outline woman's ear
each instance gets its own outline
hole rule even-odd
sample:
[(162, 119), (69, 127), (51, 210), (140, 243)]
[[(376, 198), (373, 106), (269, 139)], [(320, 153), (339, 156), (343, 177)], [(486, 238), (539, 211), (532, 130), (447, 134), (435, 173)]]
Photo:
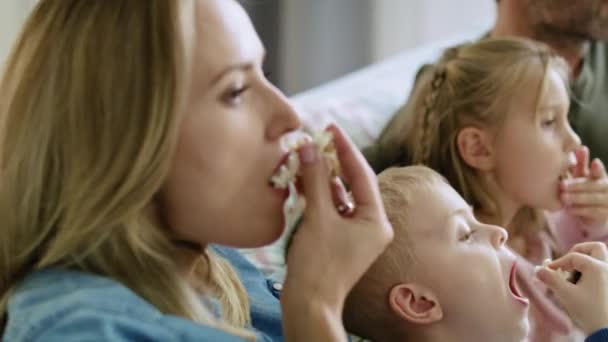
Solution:
[(494, 151), (490, 135), (484, 130), (474, 127), (466, 127), (461, 129), (456, 138), (456, 142), (459, 154), (466, 164), (477, 170), (484, 171), (491, 171), (494, 167)]
[(440, 321), (443, 317), (443, 313), (440, 304), (433, 292), (423, 286), (416, 284), (400, 284), (393, 287), (389, 294), (389, 305), (391, 309), (400, 319), (416, 324), (428, 324)]

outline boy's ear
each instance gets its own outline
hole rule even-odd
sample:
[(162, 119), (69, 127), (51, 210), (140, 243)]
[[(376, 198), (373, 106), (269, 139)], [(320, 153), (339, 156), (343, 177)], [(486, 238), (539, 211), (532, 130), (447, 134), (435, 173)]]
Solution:
[(440, 321), (443, 317), (442, 309), (437, 298), (432, 291), (425, 287), (417, 284), (400, 284), (393, 287), (389, 294), (389, 305), (392, 311), (400, 318), (411, 323), (418, 324), (428, 324)]
[(459, 154), (466, 164), (477, 170), (484, 171), (490, 171), (494, 166), (494, 156), (492, 142), (490, 135), (484, 130), (474, 127), (466, 127), (461, 129), (456, 138), (456, 141)]

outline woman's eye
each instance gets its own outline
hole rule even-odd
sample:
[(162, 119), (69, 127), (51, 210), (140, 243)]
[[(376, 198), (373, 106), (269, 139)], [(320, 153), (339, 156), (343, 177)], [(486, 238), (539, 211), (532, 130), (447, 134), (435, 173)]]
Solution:
[(225, 96), (225, 101), (229, 104), (234, 105), (239, 103), (242, 99), (242, 95), (247, 91), (249, 87), (245, 86), (241, 87), (235, 88), (229, 91)]

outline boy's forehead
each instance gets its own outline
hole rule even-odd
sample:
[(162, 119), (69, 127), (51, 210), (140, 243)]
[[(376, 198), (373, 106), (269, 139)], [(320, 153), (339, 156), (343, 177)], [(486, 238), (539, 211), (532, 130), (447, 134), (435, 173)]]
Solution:
[(419, 200), (415, 202), (409, 212), (414, 216), (409, 218), (412, 238), (417, 240), (432, 239), (430, 240), (440, 239), (444, 240), (450, 233), (452, 227), (449, 223), (451, 217), (456, 212), (460, 212), (469, 208), (465, 201), (462, 198), (452, 187), (444, 183), (440, 183), (433, 187), (433, 191), (420, 191), (420, 194), (416, 196)]

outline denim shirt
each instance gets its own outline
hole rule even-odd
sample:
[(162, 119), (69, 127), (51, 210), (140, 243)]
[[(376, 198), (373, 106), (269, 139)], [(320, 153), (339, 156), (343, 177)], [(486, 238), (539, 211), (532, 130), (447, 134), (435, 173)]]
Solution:
[(608, 328), (604, 328), (597, 331), (585, 339), (585, 342), (608, 342)]
[[(18, 286), (8, 303), (8, 319), (2, 340), (7, 342), (20, 341), (150, 341), (241, 341), (244, 339), (229, 334), (218, 329), (172, 315), (164, 314), (122, 284), (108, 278), (78, 271), (58, 269), (47, 269), (32, 273)], [(282, 341), (281, 315), (278, 297), (280, 286), (269, 281), (237, 251), (229, 248), (214, 246), (213, 249), (220, 255), (229, 260), (236, 269), (248, 293), (251, 306), (252, 329), (258, 336), (258, 341)]]

